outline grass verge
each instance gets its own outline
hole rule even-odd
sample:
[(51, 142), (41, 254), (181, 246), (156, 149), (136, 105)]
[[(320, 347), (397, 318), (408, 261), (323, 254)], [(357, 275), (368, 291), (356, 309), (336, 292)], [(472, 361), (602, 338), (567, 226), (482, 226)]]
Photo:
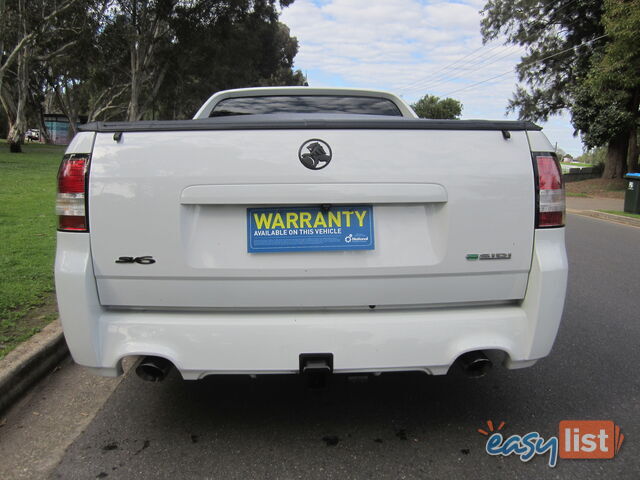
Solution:
[(606, 179), (598, 178), (565, 183), (565, 188), (567, 196), (583, 196), (594, 197), (617, 198), (624, 198), (625, 190), (629, 181), (622, 179)]
[(597, 210), (604, 213), (606, 213), (628, 217), (638, 219), (640, 219), (640, 214), (631, 213), (627, 212), (610, 210)]
[(565, 162), (560, 162), (561, 164), (562, 165), (570, 167), (594, 167), (595, 165), (583, 163)]
[(56, 186), (56, 173), (65, 147), (34, 144), (25, 145), (21, 154), (10, 154), (6, 143), (0, 143), (0, 236), (2, 240), (0, 248), (0, 269), (2, 276), (0, 283), (0, 359), (18, 344), (37, 332), (56, 317), (53, 278), (53, 264), (55, 249), (56, 218), (54, 210)]

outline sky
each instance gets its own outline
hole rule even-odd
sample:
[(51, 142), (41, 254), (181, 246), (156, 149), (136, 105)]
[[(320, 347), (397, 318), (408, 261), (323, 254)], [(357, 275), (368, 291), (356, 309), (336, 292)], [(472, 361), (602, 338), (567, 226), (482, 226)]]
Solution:
[[(282, 10), (281, 19), (300, 43), (294, 67), (307, 75), (310, 86), (318, 87), (335, 86), (380, 89), (399, 95), (410, 104), (426, 94), (455, 98), (463, 104), (462, 119), (517, 119), (516, 113), (505, 116), (506, 107), (517, 83), (514, 67), (525, 50), (516, 46), (504, 45), (504, 41), (495, 41), (483, 46), (480, 31), (481, 10), (486, 0), (295, 0), (294, 4)], [(582, 154), (580, 138), (574, 137), (569, 114), (558, 117), (553, 117), (546, 123), (538, 122), (551, 142), (574, 156)]]

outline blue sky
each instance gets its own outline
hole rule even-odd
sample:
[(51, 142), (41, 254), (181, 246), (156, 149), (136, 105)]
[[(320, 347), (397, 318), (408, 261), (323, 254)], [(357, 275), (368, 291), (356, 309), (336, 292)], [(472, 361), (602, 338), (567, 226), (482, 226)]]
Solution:
[[(517, 79), (513, 69), (523, 52), (521, 47), (507, 46), (498, 41), (483, 46), (480, 33), (480, 12), (486, 0), (435, 1), (413, 0), (296, 0), (293, 4), (282, 11), (281, 19), (299, 41), (299, 51), (294, 66), (306, 73), (311, 86), (343, 86), (371, 88), (385, 90), (398, 94), (411, 103), (427, 93), (439, 96), (456, 98), (463, 103), (463, 118), (504, 119), (507, 102), (515, 88)], [(574, 137), (568, 114), (541, 124), (550, 141), (574, 156), (583, 152), (580, 140)], [(512, 113), (508, 118), (516, 118)]]

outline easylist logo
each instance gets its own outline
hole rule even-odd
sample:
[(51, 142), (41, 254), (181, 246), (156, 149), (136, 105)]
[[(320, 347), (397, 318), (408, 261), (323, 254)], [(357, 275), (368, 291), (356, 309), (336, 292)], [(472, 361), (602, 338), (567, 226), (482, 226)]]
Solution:
[(624, 440), (624, 436), (619, 426), (612, 421), (583, 421), (569, 420), (561, 421), (559, 425), (559, 435), (545, 438), (538, 432), (529, 432), (523, 435), (519, 434), (506, 435), (501, 432), (505, 426), (505, 422), (501, 422), (495, 429), (493, 421), (488, 420), (486, 429), (478, 429), (479, 433), (488, 437), (485, 446), (486, 453), (493, 456), (518, 456), (522, 462), (528, 462), (534, 457), (540, 455), (548, 455), (547, 463), (551, 467), (555, 467), (559, 458), (566, 459), (612, 459), (618, 454)]

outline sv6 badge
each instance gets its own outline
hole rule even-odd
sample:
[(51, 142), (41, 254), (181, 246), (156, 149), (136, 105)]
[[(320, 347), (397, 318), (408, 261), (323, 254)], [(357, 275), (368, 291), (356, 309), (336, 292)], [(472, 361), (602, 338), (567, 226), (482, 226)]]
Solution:
[(156, 260), (151, 256), (132, 257), (120, 256), (114, 263), (127, 264), (135, 263), (143, 265), (148, 265), (156, 263)]

